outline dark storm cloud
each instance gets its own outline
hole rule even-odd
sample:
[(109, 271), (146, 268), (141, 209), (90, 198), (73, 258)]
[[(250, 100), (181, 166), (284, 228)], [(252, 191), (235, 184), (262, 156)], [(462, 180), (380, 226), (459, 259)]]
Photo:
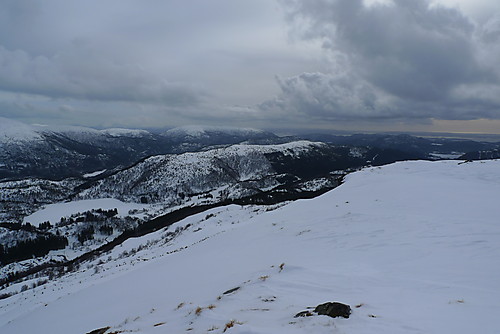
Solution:
[[(306, 73), (279, 81), (283, 93), (275, 102), (288, 109), (299, 108), (303, 112), (316, 115), (320, 113), (331, 118), (410, 117), (451, 119), (500, 118), (500, 93), (499, 65), (494, 59), (500, 55), (498, 48), (500, 26), (492, 19), (483, 27), (477, 26), (457, 10), (429, 4), (427, 0), (395, 0), (388, 4), (365, 5), (362, 0), (286, 0), (289, 18), (295, 32), (305, 39), (319, 39), (332, 58), (331, 70), (327, 73)], [(273, 103), (267, 102), (266, 107)]]

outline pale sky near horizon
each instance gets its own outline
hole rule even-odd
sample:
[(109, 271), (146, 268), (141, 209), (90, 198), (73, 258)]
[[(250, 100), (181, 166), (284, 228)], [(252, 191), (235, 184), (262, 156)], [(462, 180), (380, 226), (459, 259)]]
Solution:
[(273, 128), (333, 129), (355, 131), (432, 131), (500, 133), (500, 1), (490, 0), (245, 0), (184, 1), (92, 0), (7, 0), (0, 3), (0, 116), (31, 123), (79, 125), (97, 127), (167, 127), (196, 124)]

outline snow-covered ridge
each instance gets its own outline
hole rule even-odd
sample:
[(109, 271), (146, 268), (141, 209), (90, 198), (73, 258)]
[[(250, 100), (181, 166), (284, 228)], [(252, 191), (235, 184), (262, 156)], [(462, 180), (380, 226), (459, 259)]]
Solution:
[(58, 125), (47, 125), (37, 124), (32, 126), (34, 130), (39, 133), (62, 133), (69, 134), (82, 133), (96, 135), (100, 133), (100, 131), (95, 129), (81, 126)]
[[(74, 135), (90, 135), (94, 136), (107, 135), (114, 137), (138, 137), (150, 135), (150, 131), (138, 129), (112, 128), (100, 130), (81, 126), (55, 125), (36, 124), (30, 125), (21, 122), (6, 118), (0, 116), (0, 141), (10, 140), (11, 141), (20, 140), (24, 141), (41, 139), (41, 135), (50, 133)], [(238, 136), (248, 136), (260, 134), (264, 134), (266, 131), (249, 128), (242, 128), (218, 126), (199, 126), (193, 125), (174, 128), (165, 132), (164, 135), (168, 137), (182, 137), (186, 136), (195, 137), (203, 137), (210, 133), (214, 133)]]
[(189, 126), (184, 126), (171, 129), (166, 131), (165, 134), (166, 136), (175, 137), (182, 137), (186, 136), (195, 137), (201, 137), (205, 136), (209, 133), (217, 132), (226, 134), (231, 135), (238, 135), (243, 136), (253, 134), (262, 134), (266, 132), (257, 129), (247, 128), (241, 128), (218, 126), (207, 126), (191, 125)]
[(19, 142), (35, 141), (42, 140), (42, 136), (34, 130), (34, 127), (23, 123), (6, 118), (0, 116), (0, 144), (11, 144)]
[[(222, 199), (233, 198), (240, 198), (255, 192), (254, 188), (269, 189), (279, 184), (272, 176), (276, 174), (265, 154), (279, 152), (286, 156), (290, 156), (296, 158), (314, 148), (326, 147), (327, 144), (302, 141), (276, 145), (238, 145), (201, 152), (153, 156), (128, 169), (122, 171), (102, 180), (78, 196), (83, 199), (112, 197), (127, 201), (137, 202), (142, 198), (146, 198), (147, 202), (163, 202), (176, 204), (184, 195), (216, 191), (211, 195)], [(240, 183), (254, 179), (258, 183), (249, 188), (240, 188)]]
[[(500, 160), (470, 163), (414, 161), (366, 169), (349, 175), (343, 185), (315, 199), (297, 201), (281, 207), (249, 207), (231, 206), (219, 208), (187, 218), (171, 227), (140, 238), (131, 239), (109, 253), (58, 279), (0, 301), (0, 332), (4, 334), (45, 332), (84, 334), (100, 328), (111, 327), (105, 332), (174, 333), (213, 333), (292, 334), (307, 333), (468, 334), (472, 332), (497, 333), (500, 291), (498, 260), (500, 256), (500, 236), (498, 196), (500, 192)], [(294, 318), (294, 314), (325, 301), (338, 301), (351, 305), (352, 313), (349, 319), (320, 316)], [(4, 292), (19, 291), (23, 284), (31, 285), (34, 281), (10, 285)]]
[(43, 139), (43, 134), (64, 134), (72, 136), (101, 136), (106, 135), (114, 137), (138, 137), (150, 135), (150, 132), (144, 130), (134, 129), (112, 128), (100, 130), (87, 127), (79, 126), (55, 125), (49, 125), (39, 124), (29, 125), (21, 122), (6, 118), (0, 116), (0, 142), (10, 141), (8, 142), (22, 141), (39, 140)]
[(241, 144), (233, 145), (227, 148), (220, 149), (216, 149), (212, 151), (208, 151), (215, 155), (225, 152), (231, 154), (246, 154), (249, 152), (255, 152), (257, 151), (264, 154), (265, 153), (282, 152), (286, 155), (298, 155), (307, 151), (313, 148), (325, 147), (327, 144), (320, 142), (314, 142), (302, 140), (303, 141), (296, 141), (282, 144), (270, 145), (251, 145)]

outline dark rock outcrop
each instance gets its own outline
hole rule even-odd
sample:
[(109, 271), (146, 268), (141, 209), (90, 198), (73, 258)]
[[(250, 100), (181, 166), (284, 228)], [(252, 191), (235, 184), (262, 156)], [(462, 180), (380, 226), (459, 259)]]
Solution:
[(336, 302), (329, 302), (318, 305), (313, 311), (319, 315), (326, 315), (334, 318), (336, 317), (340, 317), (349, 318), (349, 317), (351, 313), (351, 307), (348, 305), (342, 303)]
[(102, 327), (104, 328), (97, 329), (87, 333), (88, 334), (104, 334), (107, 330), (111, 328), (112, 327)]
[[(326, 302), (315, 307), (312, 312), (308, 310), (302, 311), (296, 314), (294, 318), (315, 316), (315, 314), (320, 315), (325, 315), (329, 316), (333, 318), (338, 317), (349, 318), (351, 312), (351, 308), (349, 305), (337, 302)], [(312, 309), (312, 307), (308, 307), (308, 309)]]
[(223, 295), (231, 294), (231, 293), (235, 292), (240, 289), (240, 287), (237, 287), (230, 289), (224, 292), (223, 291)]

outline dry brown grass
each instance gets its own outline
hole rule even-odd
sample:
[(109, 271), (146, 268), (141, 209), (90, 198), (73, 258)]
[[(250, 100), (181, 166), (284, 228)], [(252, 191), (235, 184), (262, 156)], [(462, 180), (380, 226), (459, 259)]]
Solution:
[(225, 328), (224, 328), (223, 332), (226, 332), (227, 329), (234, 327), (235, 324), (242, 325), (243, 325), (243, 323), (235, 320), (231, 320), (225, 324)]

